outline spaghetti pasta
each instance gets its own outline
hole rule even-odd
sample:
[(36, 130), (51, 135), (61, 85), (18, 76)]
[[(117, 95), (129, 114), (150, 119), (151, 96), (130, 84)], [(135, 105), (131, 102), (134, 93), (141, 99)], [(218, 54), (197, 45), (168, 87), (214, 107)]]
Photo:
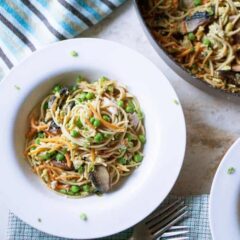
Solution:
[(240, 4), (239, 0), (148, 0), (148, 4), (142, 10), (148, 26), (156, 39), (171, 56), (184, 68), (193, 75), (205, 81), (214, 87), (222, 89), (231, 92), (240, 92)]
[(48, 187), (56, 191), (65, 195), (79, 197), (99, 192), (105, 192), (118, 183), (122, 177), (131, 174), (132, 170), (138, 166), (143, 159), (143, 146), (145, 142), (145, 131), (143, 123), (143, 114), (136, 98), (124, 87), (109, 79), (102, 77), (97, 81), (91, 83), (79, 76), (77, 83), (72, 88), (60, 85), (56, 85), (48, 96), (44, 98), (40, 105), (36, 106), (30, 115), (29, 132), (25, 135), (27, 136), (25, 154), (33, 170), (43, 181)]

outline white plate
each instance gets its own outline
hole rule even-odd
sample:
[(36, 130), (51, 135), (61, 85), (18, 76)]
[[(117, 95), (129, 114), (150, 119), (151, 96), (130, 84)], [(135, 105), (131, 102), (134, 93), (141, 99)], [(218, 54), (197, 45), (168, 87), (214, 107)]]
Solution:
[[(214, 240), (224, 240), (228, 239), (235, 240), (240, 240), (240, 139), (238, 139), (231, 147), (225, 155), (218, 169), (214, 178), (211, 190), (209, 205), (209, 212), (210, 226), (212, 234)], [(237, 170), (232, 174), (228, 174), (228, 168), (233, 167)]]
[[(183, 162), (185, 147), (185, 139), (186, 135), (184, 118), (181, 106), (173, 102), (177, 97), (173, 89), (161, 71), (154, 66), (150, 61), (135, 51), (115, 43), (103, 40), (91, 39), (75, 39), (61, 42), (51, 45), (33, 54), (19, 65), (13, 69), (0, 87), (0, 103), (1, 115), (0, 122), (1, 144), (1, 154), (0, 163), (2, 184), (0, 186), (0, 192), (11, 210), (24, 221), (38, 229), (54, 235), (72, 238), (95, 238), (113, 234), (132, 226), (150, 214), (165, 198), (175, 183)], [(145, 157), (141, 165), (118, 190), (104, 195), (103, 197), (93, 196), (81, 199), (70, 199), (60, 196), (46, 188), (32, 172), (24, 159), (23, 153), (27, 116), (33, 106), (59, 81), (70, 82), (75, 78), (79, 72), (93, 80), (103, 75), (127, 85), (129, 89), (139, 100), (146, 117), (145, 121), (147, 142), (144, 151)], [(79, 216), (83, 211), (88, 217), (88, 222), (81, 221)], [(73, 50), (78, 51), (79, 57), (73, 57), (69, 54)], [(18, 85), (22, 90), (15, 89), (14, 85)], [(38, 221), (39, 217), (42, 221)]]

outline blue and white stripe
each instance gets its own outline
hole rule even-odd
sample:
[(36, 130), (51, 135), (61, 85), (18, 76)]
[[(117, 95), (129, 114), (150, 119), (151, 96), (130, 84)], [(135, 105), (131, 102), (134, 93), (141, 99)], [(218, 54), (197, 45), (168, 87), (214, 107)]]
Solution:
[(0, 80), (7, 74), (10, 69), (22, 59), (31, 54), (31, 53), (45, 44), (77, 36), (83, 31), (96, 24), (103, 19), (126, 0), (0, 0)]

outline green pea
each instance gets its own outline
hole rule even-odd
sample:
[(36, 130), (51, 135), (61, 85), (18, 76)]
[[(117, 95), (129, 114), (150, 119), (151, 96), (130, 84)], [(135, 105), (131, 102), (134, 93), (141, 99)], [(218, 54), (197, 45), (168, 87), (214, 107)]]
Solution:
[(37, 148), (34, 146), (29, 149), (32, 151), (36, 149)]
[(94, 140), (97, 144), (98, 143), (102, 142), (104, 138), (103, 135), (104, 134), (98, 133), (97, 133), (94, 138)]
[(49, 160), (52, 156), (52, 154), (48, 152), (44, 154), (39, 157), (43, 160)]
[(80, 219), (84, 221), (87, 221), (87, 215), (85, 213), (81, 213), (80, 215)]
[(211, 45), (211, 41), (207, 38), (204, 38), (203, 40), (203, 44), (207, 46), (208, 47), (212, 46)]
[(59, 152), (56, 156), (56, 160), (59, 161), (63, 161), (65, 158), (64, 154), (60, 153)]
[(108, 86), (107, 90), (112, 93), (113, 93), (114, 89), (113, 86), (109, 85), (111, 86)]
[(124, 103), (122, 100), (119, 100), (117, 103), (119, 107), (123, 107)]
[(84, 168), (85, 167), (81, 166), (78, 168), (78, 172), (79, 174), (83, 174), (84, 170)]
[(80, 101), (78, 102), (82, 102), (86, 100), (87, 93), (83, 92), (84, 93), (81, 93), (78, 100)]
[(73, 57), (77, 57), (78, 55), (78, 53), (77, 52), (73, 50), (73, 51), (70, 52), (70, 55)]
[(89, 91), (86, 95), (86, 99), (89, 100), (93, 99), (95, 97), (94, 93), (90, 92)]
[(55, 93), (60, 92), (61, 88), (61, 85), (55, 85), (53, 89), (53, 93)]
[(133, 139), (131, 134), (129, 133), (127, 133), (126, 136), (127, 137), (128, 141), (132, 141)]
[(103, 119), (108, 122), (110, 122), (110, 117), (107, 115), (103, 115)]
[(124, 157), (120, 157), (122, 158), (118, 158), (117, 160), (120, 164), (125, 165), (126, 165), (127, 161)]
[(129, 100), (126, 107), (126, 112), (131, 113), (133, 113), (135, 111), (135, 107), (132, 101), (130, 100)]
[(46, 135), (42, 132), (40, 132), (37, 134), (38, 138), (44, 138), (45, 136)]
[(129, 113), (133, 113), (134, 111), (134, 107), (130, 106), (127, 106), (126, 108), (126, 112)]
[(79, 117), (76, 122), (76, 126), (79, 128), (81, 128), (83, 126), (81, 121), (80, 117)]
[(94, 124), (95, 118), (93, 117), (90, 118), (90, 123), (93, 124)]
[(194, 41), (196, 37), (195, 37), (194, 33), (190, 32), (188, 35), (188, 39), (191, 41)]
[(83, 191), (85, 192), (89, 192), (90, 190), (90, 186), (87, 184), (86, 184), (82, 186)]
[(35, 141), (35, 143), (39, 145), (40, 143), (40, 139), (38, 137)]
[(146, 141), (146, 139), (144, 135), (139, 135), (139, 137), (138, 137), (141, 143), (144, 144)]
[(134, 161), (137, 162), (141, 162), (143, 158), (143, 156), (138, 153), (137, 152), (134, 156)]
[(101, 123), (99, 119), (95, 119), (94, 124), (93, 122), (94, 127), (98, 127), (102, 124)]
[(71, 192), (76, 193), (80, 191), (80, 187), (75, 185), (72, 185), (70, 189)]
[(79, 132), (76, 130), (72, 130), (70, 133), (71, 136), (75, 138), (79, 136)]
[(197, 6), (201, 5), (202, 3), (202, 1), (200, 0), (194, 0), (194, 5)]

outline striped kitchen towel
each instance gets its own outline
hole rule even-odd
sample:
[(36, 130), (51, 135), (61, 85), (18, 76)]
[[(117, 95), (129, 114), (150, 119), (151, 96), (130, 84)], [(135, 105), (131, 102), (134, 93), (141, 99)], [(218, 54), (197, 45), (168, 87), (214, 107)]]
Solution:
[(0, 80), (6, 75), (13, 66), (36, 50), (49, 43), (75, 37), (85, 30), (101, 21), (126, 0), (0, 0)]

